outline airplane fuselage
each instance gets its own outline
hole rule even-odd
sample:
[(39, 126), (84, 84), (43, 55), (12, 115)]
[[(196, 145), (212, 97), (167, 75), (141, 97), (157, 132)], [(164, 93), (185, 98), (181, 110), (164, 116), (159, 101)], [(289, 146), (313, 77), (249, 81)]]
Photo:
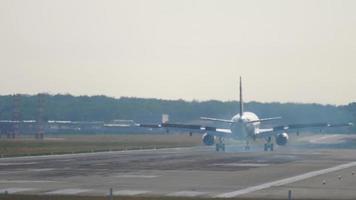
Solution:
[(237, 139), (245, 139), (249, 137), (253, 137), (256, 133), (256, 129), (258, 129), (260, 124), (258, 116), (254, 113), (250, 112), (243, 112), (242, 116), (239, 115), (241, 114), (237, 114), (231, 119), (233, 123), (231, 123), (230, 129), (231, 129), (233, 137)]

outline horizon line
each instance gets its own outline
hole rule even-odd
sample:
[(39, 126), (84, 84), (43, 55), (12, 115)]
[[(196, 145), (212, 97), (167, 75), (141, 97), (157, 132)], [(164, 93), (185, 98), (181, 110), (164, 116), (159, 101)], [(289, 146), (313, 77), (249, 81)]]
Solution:
[[(212, 101), (217, 101), (225, 103), (228, 102), (240, 102), (237, 100), (230, 100), (208, 99), (188, 99), (180, 98), (172, 99), (156, 97), (149, 97), (127, 96), (121, 96), (117, 97), (103, 94), (81, 94), (61, 93), (39, 92), (40, 93), (35, 93), (31, 94), (27, 93), (22, 93), (4, 94), (0, 94), (0, 98), (2, 96), (14, 96), (18, 95), (27, 96), (36, 96), (41, 94), (53, 96), (60, 95), (64, 96), (83, 97), (83, 96), (92, 97), (104, 96), (104, 97), (116, 99), (127, 98), (148, 99), (162, 100), (167, 101), (177, 101), (194, 102), (198, 102), (200, 103)], [(314, 102), (305, 102), (277, 101), (263, 101), (251, 100), (249, 101), (245, 101), (245, 103), (254, 103), (271, 104), (275, 103), (284, 104), (314, 104), (326, 106), (346, 106), (353, 103), (356, 103), (356, 101), (352, 101), (345, 104), (322, 103)]]

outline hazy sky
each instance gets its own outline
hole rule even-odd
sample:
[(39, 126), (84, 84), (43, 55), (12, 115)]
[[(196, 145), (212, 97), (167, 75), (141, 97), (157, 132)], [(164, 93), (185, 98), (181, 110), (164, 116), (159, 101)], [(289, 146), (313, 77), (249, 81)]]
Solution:
[(205, 100), (209, 99), (226, 100), (234, 100), (238, 98), (238, 76), (243, 76), (244, 86), (244, 98), (248, 101), (314, 102), (327, 104), (345, 104), (356, 100), (356, 1), (296, 0), (262, 1), (192, 0), (124, 0), (0, 0), (0, 94), (27, 93), (31, 94), (40, 92), (82, 94), (103, 94), (116, 97), (125, 96), (150, 97), (168, 99)]

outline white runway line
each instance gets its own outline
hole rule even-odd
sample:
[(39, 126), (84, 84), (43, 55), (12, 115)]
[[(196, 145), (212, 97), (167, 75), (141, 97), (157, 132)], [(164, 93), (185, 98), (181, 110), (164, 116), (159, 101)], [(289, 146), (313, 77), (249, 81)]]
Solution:
[(122, 174), (124, 175), (118, 175), (114, 177), (121, 178), (155, 178), (159, 176), (156, 175), (137, 175), (131, 174), (133, 175), (129, 174), (126, 174), (128, 175)]
[(151, 191), (137, 190), (118, 190), (120, 191), (115, 191), (114, 190), (113, 195), (128, 196), (140, 195), (141, 194), (149, 193)]
[(62, 158), (72, 158), (89, 156), (98, 155), (122, 154), (132, 153), (145, 152), (157, 152), (171, 150), (175, 151), (179, 150), (179, 151), (183, 150), (198, 149), (202, 149), (199, 147), (175, 147), (173, 148), (169, 148), (153, 149), (149, 149), (129, 150), (115, 151), (95, 152), (84, 153), (64, 154), (45, 155), (33, 156), (11, 157), (0, 158), (0, 162), (3, 161), (11, 161), (22, 160), (39, 159), (43, 159)]
[(20, 165), (28, 165), (37, 164), (37, 162), (24, 162), (20, 163), (0, 163), (0, 166), (5, 166)]
[(6, 191), (9, 195), (10, 194), (21, 192), (25, 192), (28, 191), (37, 190), (33, 188), (7, 188), (5, 189), (0, 189), (0, 194), (4, 194)]
[(41, 172), (52, 171), (56, 169), (54, 168), (40, 168), (36, 169), (29, 169), (26, 171), (35, 172)]
[(260, 190), (266, 189), (275, 186), (279, 186), (288, 184), (292, 183), (306, 179), (324, 174), (356, 166), (356, 162), (352, 162), (348, 163), (339, 165), (333, 167), (320, 170), (314, 171), (299, 175), (279, 180), (266, 183), (260, 185), (254, 186), (239, 190), (231, 192), (225, 193), (220, 194), (215, 197), (220, 198), (230, 198), (242, 195)]
[(60, 189), (62, 190), (58, 190), (47, 192), (44, 194), (59, 195), (73, 195), (86, 192), (90, 191), (92, 190), (86, 189)]
[(68, 162), (77, 161), (74, 159), (65, 159), (61, 160), (57, 160), (57, 162)]
[(0, 183), (54, 183), (58, 181), (39, 180), (0, 180)]
[(217, 164), (212, 164), (212, 166), (220, 166), (235, 167), (261, 167), (268, 166), (271, 164), (257, 163), (215, 163)]
[(15, 171), (2, 171), (1, 170), (0, 175), (6, 175), (18, 173), (22, 173), (25, 171), (17, 170)]
[(175, 192), (167, 194), (166, 196), (182, 197), (192, 197), (201, 196), (207, 193), (207, 192), (190, 191), (189, 191), (178, 191), (180, 192)]

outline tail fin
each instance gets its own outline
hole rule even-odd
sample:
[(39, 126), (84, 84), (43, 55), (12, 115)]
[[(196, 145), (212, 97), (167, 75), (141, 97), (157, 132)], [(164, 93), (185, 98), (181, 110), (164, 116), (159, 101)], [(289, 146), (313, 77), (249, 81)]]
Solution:
[(244, 111), (243, 105), (243, 101), (242, 88), (242, 80), (240, 75), (240, 101), (239, 102), (240, 106), (239, 104), (240, 112), (240, 116), (242, 116)]
[(169, 115), (167, 114), (162, 114), (162, 121), (161, 119), (162, 124), (168, 123), (169, 121)]

